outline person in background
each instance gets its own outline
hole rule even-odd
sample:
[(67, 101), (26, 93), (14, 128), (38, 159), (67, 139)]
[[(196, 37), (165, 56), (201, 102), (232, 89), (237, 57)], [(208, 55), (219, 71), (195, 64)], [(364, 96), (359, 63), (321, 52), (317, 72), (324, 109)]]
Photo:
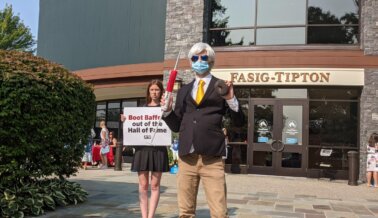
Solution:
[(170, 148), (170, 149), (172, 152), (173, 160), (173, 164), (177, 164), (178, 158), (178, 153), (179, 141), (176, 139), (174, 139), (172, 144)]
[(116, 152), (117, 140), (114, 136), (114, 131), (110, 131), (109, 134), (109, 145), (111, 150), (108, 154), (107, 156), (108, 160), (108, 162), (109, 166), (113, 166), (115, 165), (114, 160), (115, 154)]
[(93, 139), (94, 139), (96, 135), (94, 130), (92, 129), (91, 128), (91, 133), (88, 137), (88, 141), (86, 145), (84, 147), (84, 155), (82, 159), (83, 165), (83, 169), (86, 170), (87, 170), (87, 164), (90, 162), (92, 165), (92, 153)]
[(172, 98), (166, 103), (164, 98), (160, 105), (168, 104), (167, 109), (163, 115), (163, 119), (172, 131), (179, 132), (180, 145), (179, 148), (179, 167), (177, 180), (179, 217), (195, 217), (197, 197), (199, 185), (201, 179), (210, 211), (211, 217), (223, 218), (228, 217), (226, 194), (226, 184), (224, 168), (224, 164), (222, 158), (226, 153), (225, 137), (222, 131), (222, 118), (226, 113), (230, 113), (233, 122), (235, 126), (242, 126), (244, 121), (244, 116), (239, 103), (234, 94), (233, 86), (230, 81), (224, 81), (228, 89), (226, 96), (221, 96), (214, 86), (219, 79), (215, 77), (210, 73), (211, 69), (214, 65), (215, 57), (214, 51), (208, 44), (200, 42), (193, 45), (189, 52), (188, 57), (191, 63), (192, 70), (195, 74), (195, 79), (190, 83), (185, 85), (178, 91), (174, 110), (172, 110)]
[(225, 137), (225, 145), (226, 145), (225, 149), (226, 151), (224, 156), (222, 156), (222, 159), (226, 160), (228, 156), (228, 147), (229, 149), (228, 140), (228, 133), (226, 128), (223, 128), (222, 131)]
[[(138, 172), (139, 186), (139, 196), (141, 213), (143, 218), (150, 218), (154, 217), (157, 206), (159, 201), (160, 195), (160, 183), (163, 172), (168, 172), (169, 168), (168, 151), (166, 146), (135, 146), (135, 152), (134, 157), (132, 163), (131, 170)], [(157, 80), (153, 80), (147, 85), (146, 103), (145, 107), (159, 107), (160, 103), (164, 90), (161, 81)], [(149, 177), (151, 177), (150, 186), (151, 184), (151, 191), (150, 202), (148, 206), (148, 197)], [(121, 121), (125, 121), (125, 116), (121, 113)]]
[(100, 152), (101, 148), (100, 141), (95, 139), (94, 138), (94, 142), (92, 148), (92, 167), (99, 166), (101, 161), (101, 156), (99, 150)]
[(108, 168), (107, 155), (110, 151), (109, 144), (109, 132), (105, 124), (105, 121), (101, 121), (100, 124), (101, 130), (100, 134), (101, 138), (101, 148), (100, 152), (101, 158), (101, 165), (99, 165), (99, 168), (103, 169), (107, 169)]
[(372, 180), (372, 176), (374, 183), (374, 187), (378, 187), (378, 138), (378, 134), (373, 132), (369, 138), (367, 148), (367, 166), (366, 170), (367, 186), (369, 187), (373, 187)]

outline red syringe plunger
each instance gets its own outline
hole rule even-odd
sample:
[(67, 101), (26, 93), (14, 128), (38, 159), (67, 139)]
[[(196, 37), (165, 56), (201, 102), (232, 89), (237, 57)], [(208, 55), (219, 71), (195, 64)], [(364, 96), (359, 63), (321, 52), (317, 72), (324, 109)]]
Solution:
[(167, 85), (166, 91), (168, 92), (172, 92), (173, 91), (173, 87), (176, 79), (177, 74), (177, 70), (171, 70), (169, 78)]

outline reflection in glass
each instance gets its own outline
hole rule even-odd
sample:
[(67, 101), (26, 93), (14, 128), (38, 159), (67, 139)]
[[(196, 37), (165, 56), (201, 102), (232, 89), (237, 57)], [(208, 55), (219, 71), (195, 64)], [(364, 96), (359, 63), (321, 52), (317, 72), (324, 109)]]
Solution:
[(333, 148), (329, 150), (332, 150), (331, 155), (327, 156), (321, 155), (321, 150), (325, 148), (317, 147), (311, 147), (313, 148), (309, 148), (309, 153), (308, 167), (314, 169), (320, 169), (341, 170), (347, 170), (348, 168), (348, 154), (347, 156), (348, 151), (353, 151), (353, 149), (341, 149)]
[(228, 154), (227, 158), (225, 162), (227, 164), (247, 164), (247, 145), (245, 144), (233, 144), (228, 146)]
[(251, 91), (251, 95), (250, 93), (251, 98), (274, 98), (273, 93), (273, 92), (277, 90), (278, 89), (266, 88), (252, 88)]
[(309, 124), (309, 144), (312, 145), (335, 146), (340, 146), (357, 147), (358, 113), (358, 102), (341, 102), (319, 101), (310, 101)]
[(139, 99), (138, 107), (142, 107), (146, 105), (146, 100), (144, 97), (143, 99)]
[(118, 129), (119, 127), (119, 121), (108, 121), (107, 123), (107, 127), (113, 129)]
[(250, 90), (250, 88), (246, 87), (234, 86), (234, 92), (236, 97), (240, 99), (241, 98), (249, 98)]
[(326, 27), (322, 26), (323, 27), (315, 26), (309, 26), (308, 29), (308, 44), (357, 44), (358, 42), (358, 34), (359, 30), (358, 26), (349, 27), (341, 26), (330, 26)]
[(254, 44), (254, 30), (252, 29), (243, 29), (239, 30), (214, 30), (210, 31), (210, 45), (215, 46), (227, 46), (234, 45), (245, 46), (249, 46)]
[(97, 110), (96, 113), (96, 121), (98, 121), (105, 120), (106, 114), (106, 110)]
[(301, 45), (305, 44), (305, 28), (303, 27), (294, 27), (290, 28), (269, 28), (257, 29), (256, 44), (259, 45), (285, 45), (283, 44), (290, 45)]
[(305, 25), (306, 21), (306, 1), (302, 0), (279, 0), (281, 1), (273, 0), (265, 0), (261, 1), (258, 1), (257, 24), (258, 26), (275, 25)]
[(106, 102), (97, 102), (96, 111), (96, 117), (94, 129), (96, 133), (96, 138), (100, 138), (99, 137), (100, 130), (99, 125), (101, 121), (106, 119)]
[(281, 88), (252, 88), (251, 90), (251, 94), (250, 94), (252, 98), (299, 98), (306, 99), (307, 97), (307, 89), (299, 89)]
[(253, 165), (256, 166), (272, 166), (272, 152), (260, 151), (254, 151), (253, 154)]
[(299, 98), (306, 99), (307, 97), (307, 89), (276, 89), (275, 91), (274, 89), (272, 95), (276, 98)]
[(97, 102), (97, 108), (96, 106), (97, 110), (105, 110), (106, 108), (106, 102)]
[(125, 107), (135, 107), (139, 106), (137, 104), (137, 100), (126, 100), (128, 101), (123, 101), (122, 104), (122, 109)]
[(301, 168), (302, 156), (303, 155), (299, 153), (295, 153), (283, 152), (282, 155), (281, 166), (285, 168)]
[(282, 130), (282, 142), (286, 144), (297, 145), (302, 145), (302, 130), (303, 132), (302, 125), (302, 106), (290, 106), (284, 105), (283, 108), (283, 121), (284, 127)]
[[(209, 37), (209, 43), (213, 46), (243, 46), (266, 45), (293, 45), (316, 44), (339, 44), (354, 45), (359, 43), (359, 0), (353, 0), (282, 0), (278, 1), (274, 0), (261, 0), (257, 2), (254, 0), (212, 0), (210, 26)], [(305, 26), (309, 25), (306, 33)]]
[(271, 143), (273, 138), (273, 109), (274, 111), (273, 105), (255, 105), (254, 108), (254, 138), (253, 142), (256, 143)]
[[(248, 122), (244, 122), (243, 126), (241, 127), (236, 127), (232, 122), (232, 120), (229, 113), (224, 116), (223, 121), (223, 125), (225, 129), (226, 127), (228, 134), (228, 141), (231, 142), (241, 142), (246, 143), (248, 134), (247, 132), (248, 130)], [(248, 121), (248, 109), (249, 107), (248, 100), (245, 100), (239, 99), (239, 103), (243, 112), (246, 121), (247, 119)]]
[(354, 89), (350, 88), (344, 89), (337, 88), (331, 89), (311, 88), (309, 90), (309, 98), (312, 99), (322, 99), (320, 100), (329, 99), (336, 99), (343, 100), (341, 99), (350, 100), (358, 100), (358, 99), (360, 95), (360, 89)]
[(359, 5), (358, 7), (357, 1), (353, 0), (309, 0), (308, 7), (308, 24), (333, 24), (337, 23), (348, 24), (358, 24), (358, 11)]
[(118, 101), (116, 102), (108, 102), (108, 109), (116, 108), (120, 108), (120, 102)]
[(115, 121), (119, 122), (120, 118), (120, 109), (118, 108), (116, 109), (108, 109), (107, 120), (108, 121)]
[(218, 28), (233, 27), (254, 26), (255, 22), (255, 0), (211, 0), (212, 8), (212, 20), (210, 28)]

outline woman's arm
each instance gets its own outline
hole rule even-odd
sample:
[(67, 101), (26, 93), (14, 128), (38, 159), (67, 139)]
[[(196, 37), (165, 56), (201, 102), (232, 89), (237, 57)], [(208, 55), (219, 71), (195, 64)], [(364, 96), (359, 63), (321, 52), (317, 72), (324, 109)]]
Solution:
[(101, 134), (101, 139), (102, 141), (106, 139), (106, 131), (103, 131), (102, 129), (100, 136)]
[(124, 122), (126, 119), (126, 117), (122, 114), (120, 114), (120, 118), (121, 122)]
[(115, 147), (117, 146), (117, 139), (115, 138), (112, 139), (113, 144), (110, 146)]

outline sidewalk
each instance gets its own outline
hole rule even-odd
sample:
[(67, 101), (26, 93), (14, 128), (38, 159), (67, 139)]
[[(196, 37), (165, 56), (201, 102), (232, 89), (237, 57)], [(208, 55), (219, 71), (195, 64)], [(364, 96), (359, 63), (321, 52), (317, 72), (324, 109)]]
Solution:
[[(378, 188), (369, 188), (364, 184), (357, 186), (349, 186), (345, 180), (330, 181), (326, 179), (315, 179), (291, 177), (285, 177), (253, 175), (227, 174), (228, 206), (230, 217), (244, 218), (261, 217), (297, 217), (310, 218), (359, 217), (363, 218), (378, 217)], [(138, 198), (138, 186), (137, 173), (131, 173), (129, 166), (123, 166), (123, 171), (115, 171), (111, 168), (106, 170), (99, 170), (93, 167), (86, 171), (82, 170), (77, 175), (69, 180), (79, 182), (89, 193), (88, 200), (82, 204), (58, 209), (52, 212), (48, 212), (43, 218), (62, 217), (122, 217), (133, 218), (140, 217)], [(155, 218), (164, 217), (171, 218), (178, 217), (178, 213), (176, 193), (176, 175), (165, 173), (162, 178), (161, 187), (161, 196)], [(210, 217), (203, 189), (200, 187), (197, 204), (197, 217), (202, 218)]]

